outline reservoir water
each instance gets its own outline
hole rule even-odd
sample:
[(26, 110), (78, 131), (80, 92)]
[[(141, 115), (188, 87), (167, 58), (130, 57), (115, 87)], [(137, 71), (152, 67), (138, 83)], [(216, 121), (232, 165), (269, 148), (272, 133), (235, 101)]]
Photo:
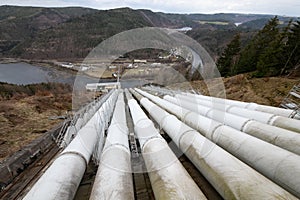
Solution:
[[(80, 90), (85, 89), (85, 85), (88, 83), (105, 82), (111, 82), (116, 80), (109, 80), (93, 78), (86, 76), (81, 73), (81, 75), (60, 70), (56, 68), (46, 67), (39, 66), (21, 62), (17, 63), (0, 64), (0, 82), (4, 82), (13, 84), (24, 85), (38, 83), (56, 82), (63, 83), (67, 83), (73, 85), (75, 78), (77, 79), (75, 83)], [(120, 81), (123, 88), (127, 88), (131, 87), (140, 86), (148, 82), (142, 79), (134, 80), (126, 80), (128, 79), (122, 80), (122, 77)]]
[(74, 82), (75, 75), (54, 68), (37, 66), (25, 63), (10, 63), (6, 64), (0, 64), (0, 82), (3, 82), (15, 84), (21, 84), (25, 85), (29, 84), (47, 82), (53, 82), (68, 83), (72, 84), (73, 80)]

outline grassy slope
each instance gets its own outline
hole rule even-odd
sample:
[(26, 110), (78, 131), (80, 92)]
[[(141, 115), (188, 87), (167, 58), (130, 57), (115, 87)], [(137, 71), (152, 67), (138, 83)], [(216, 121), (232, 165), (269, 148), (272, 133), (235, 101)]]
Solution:
[(0, 160), (15, 152), (45, 132), (52, 128), (62, 120), (49, 120), (49, 117), (56, 116), (65, 115), (67, 110), (71, 110), (71, 90), (64, 87), (57, 87), (52, 90), (38, 88), (34, 94), (23, 93), (28, 91), (20, 86), (1, 84), (1, 86), (6, 87), (7, 90), (13, 91), (14, 95), (10, 96), (5, 95), (5, 97), (0, 96)]

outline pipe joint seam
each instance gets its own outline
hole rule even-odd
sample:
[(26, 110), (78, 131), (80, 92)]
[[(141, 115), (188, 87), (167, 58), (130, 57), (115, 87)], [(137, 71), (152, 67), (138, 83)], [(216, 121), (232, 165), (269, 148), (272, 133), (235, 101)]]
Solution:
[(123, 122), (118, 122), (110, 123), (110, 127), (109, 128), (117, 127), (120, 131), (121, 132), (128, 132), (128, 127), (126, 123), (127, 122), (121, 121)]
[(208, 109), (208, 111), (202, 116), (208, 117), (210, 116), (208, 116), (211, 111), (213, 112), (214, 110), (214, 108), (212, 108)]
[(140, 125), (138, 124), (144, 121), (152, 121), (147, 118), (142, 118), (140, 119), (136, 122), (136, 126)]
[[(189, 129), (191, 130), (188, 130), (182, 133), (178, 139), (178, 145), (179, 149), (183, 149), (181, 146), (181, 140), (184, 135), (190, 132), (194, 132), (196, 130), (193, 129)], [(183, 153), (185, 153), (184, 151)]]
[(225, 110), (225, 112), (228, 112), (229, 114), (229, 110), (237, 106), (232, 105), (229, 105)]
[(63, 153), (62, 153), (55, 159), (59, 159), (58, 158), (68, 154), (71, 154), (76, 155), (83, 159), (85, 163), (86, 167), (86, 170), (88, 166), (88, 162), (82, 154), (78, 152), (74, 151), (68, 151)]
[(110, 149), (116, 147), (122, 147), (120, 148), (124, 149), (129, 153), (130, 153), (130, 149), (126, 146), (124, 144), (118, 143), (113, 143), (115, 144), (111, 144), (106, 147), (105, 148), (102, 154), (103, 154)]
[(267, 124), (272, 125), (273, 125), (274, 121), (280, 116), (277, 115), (273, 115), (272, 118), (271, 116), (267, 122)]
[(245, 122), (243, 122), (245, 123), (241, 126), (240, 131), (245, 132), (245, 129), (248, 124), (253, 121), (255, 121), (253, 119), (249, 119)]
[(226, 125), (222, 124), (217, 125), (215, 128), (214, 126), (214, 130), (213, 128), (211, 132), (211, 136), (210, 140), (213, 141), (215, 140), (213, 139), (216, 131), (218, 130), (216, 129), (219, 129), (221, 127), (225, 126), (226, 128)]
[(144, 148), (146, 144), (147, 146), (147, 142), (148, 144), (151, 140), (155, 139), (159, 139), (165, 142), (165, 140), (160, 137), (159, 138), (160, 134), (159, 136), (157, 134), (156, 136), (152, 136), (146, 139), (141, 149), (142, 149), (142, 152), (144, 152)]
[(188, 115), (194, 113), (193, 111), (189, 111), (187, 112), (181, 117), (183, 122), (186, 123), (186, 119)]
[(158, 124), (160, 128), (161, 130), (165, 121), (168, 117), (173, 116), (169, 114), (167, 114), (163, 117), (162, 118), (160, 122), (158, 122)]
[[(258, 106), (258, 104), (251, 102), (252, 103), (247, 103), (249, 104), (245, 106), (246, 109), (255, 110), (256, 110), (256, 109)], [(253, 108), (249, 108), (252, 106), (256, 106)]]

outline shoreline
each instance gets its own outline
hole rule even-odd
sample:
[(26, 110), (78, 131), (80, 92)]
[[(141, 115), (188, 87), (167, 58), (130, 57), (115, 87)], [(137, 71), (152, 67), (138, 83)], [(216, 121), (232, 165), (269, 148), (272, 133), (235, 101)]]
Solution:
[(25, 63), (33, 65), (37, 65), (39, 67), (51, 67), (61, 71), (76, 73), (79, 72), (75, 69), (66, 68), (59, 66), (58, 62), (59, 63), (66, 63), (70, 61), (66, 61), (48, 60), (33, 59), (31, 60), (27, 59), (15, 58), (0, 58), (0, 64), (4, 64), (21, 63)]

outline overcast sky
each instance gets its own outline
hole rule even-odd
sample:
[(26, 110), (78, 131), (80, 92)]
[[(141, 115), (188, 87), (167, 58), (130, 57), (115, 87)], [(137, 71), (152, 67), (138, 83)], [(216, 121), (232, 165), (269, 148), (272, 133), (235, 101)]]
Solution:
[(154, 11), (159, 11), (171, 13), (218, 13), (222, 12), (229, 13), (242, 13), (265, 14), (269, 14), (293, 16), (300, 16), (300, 0), (118, 0), (120, 1), (114, 0), (0, 0), (0, 5), (12, 5), (35, 6), (55, 7), (60, 6), (78, 6), (89, 7), (99, 9), (107, 9), (123, 7), (129, 7), (137, 9), (143, 8), (144, 9), (150, 9)]

